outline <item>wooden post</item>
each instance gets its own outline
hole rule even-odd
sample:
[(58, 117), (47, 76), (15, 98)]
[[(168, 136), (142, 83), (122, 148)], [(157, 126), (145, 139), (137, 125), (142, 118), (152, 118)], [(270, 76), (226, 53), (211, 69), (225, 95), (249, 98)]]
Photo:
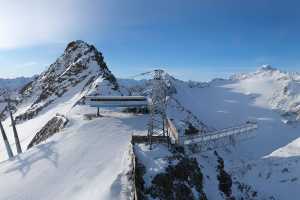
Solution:
[(15, 122), (11, 111), (10, 108), (10, 104), (8, 104), (8, 109), (11, 120), (11, 124), (13, 129), (14, 135), (14, 136), (16, 147), (18, 154), (22, 153), (22, 151), (18, 135)]
[(10, 158), (14, 157), (13, 156), (13, 153), (11, 147), (9, 143), (4, 129), (1, 120), (0, 122), (0, 128), (4, 142), (9, 159)]

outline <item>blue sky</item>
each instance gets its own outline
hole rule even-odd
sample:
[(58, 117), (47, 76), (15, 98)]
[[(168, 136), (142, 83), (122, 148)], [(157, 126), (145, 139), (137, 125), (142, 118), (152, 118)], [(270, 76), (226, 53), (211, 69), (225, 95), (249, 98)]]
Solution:
[(154, 68), (163, 68), (181, 79), (207, 80), (213, 77), (226, 77), (232, 73), (253, 71), (262, 64), (270, 64), (283, 70), (299, 71), (300, 67), (300, 22), (299, 1), (263, 0), (254, 0), (250, 1), (236, 0), (124, 0), (35, 0), (21, 1), (15, 0), (7, 1), (1, 0), (0, 15), (0, 77), (6, 77), (27, 76), (41, 72), (61, 54), (69, 41), (77, 39), (81, 39), (93, 44), (103, 53), (110, 68), (117, 76), (126, 77)]

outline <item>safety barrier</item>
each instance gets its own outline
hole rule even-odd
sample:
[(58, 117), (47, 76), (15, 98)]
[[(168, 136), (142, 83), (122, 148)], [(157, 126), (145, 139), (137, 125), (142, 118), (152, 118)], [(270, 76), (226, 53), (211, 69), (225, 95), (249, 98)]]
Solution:
[(240, 126), (239, 126), (216, 131), (211, 133), (209, 133), (202, 135), (189, 136), (185, 136), (184, 145), (188, 145), (198, 143), (204, 142), (212, 140), (218, 140), (223, 138), (232, 136), (233, 137), (238, 136), (244, 134), (250, 133), (252, 131), (256, 130), (258, 127), (257, 123), (253, 122), (249, 122), (245, 124)]

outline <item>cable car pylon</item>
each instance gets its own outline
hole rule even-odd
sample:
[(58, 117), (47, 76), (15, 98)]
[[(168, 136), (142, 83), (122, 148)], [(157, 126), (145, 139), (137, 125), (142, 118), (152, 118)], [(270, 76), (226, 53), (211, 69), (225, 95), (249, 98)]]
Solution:
[(162, 69), (158, 69), (154, 71), (153, 79), (149, 81), (151, 81), (151, 91), (149, 105), (149, 111), (150, 115), (148, 125), (148, 137), (150, 148), (151, 149), (152, 149), (153, 139), (154, 136), (166, 136), (166, 132), (165, 125), (166, 121), (167, 93), (167, 88), (163, 75), (165, 73)]

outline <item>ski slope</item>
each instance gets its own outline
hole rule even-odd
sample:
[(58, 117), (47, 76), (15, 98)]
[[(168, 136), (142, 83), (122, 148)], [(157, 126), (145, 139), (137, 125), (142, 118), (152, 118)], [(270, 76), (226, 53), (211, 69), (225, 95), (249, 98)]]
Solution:
[(70, 122), (67, 128), (60, 133), (54, 136), (45, 143), (35, 147), (11, 161), (5, 161), (0, 164), (0, 199), (19, 200), (44, 200), (87, 199), (91, 200), (96, 199), (128, 199), (130, 196), (130, 191), (129, 184), (127, 184), (125, 174), (129, 168), (130, 160), (128, 157), (129, 145), (132, 134), (146, 134), (146, 116), (137, 116), (109, 111), (102, 111), (105, 117), (91, 120), (85, 119), (84, 114), (93, 113), (96, 111), (84, 106), (76, 106), (68, 115)]

